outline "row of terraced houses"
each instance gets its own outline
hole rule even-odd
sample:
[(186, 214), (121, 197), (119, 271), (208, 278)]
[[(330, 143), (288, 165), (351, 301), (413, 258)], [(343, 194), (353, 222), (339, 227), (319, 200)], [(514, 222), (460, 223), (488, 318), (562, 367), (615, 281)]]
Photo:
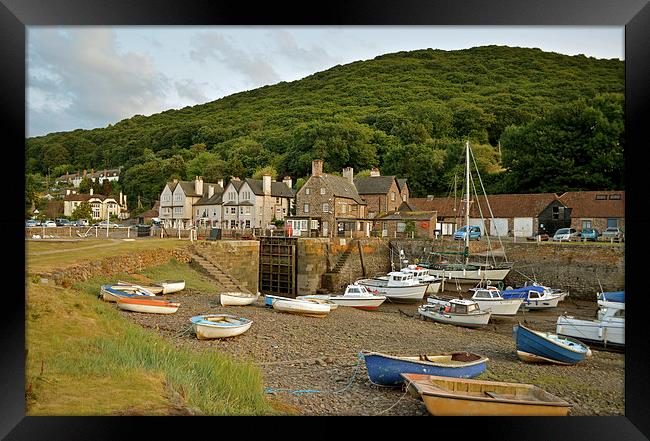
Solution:
[[(353, 237), (410, 235), (420, 237), (433, 237), (437, 235), (450, 235), (465, 222), (464, 203), (451, 197), (411, 198), (407, 181), (393, 176), (382, 176), (376, 167), (368, 176), (355, 178), (351, 166), (342, 170), (342, 176), (323, 173), (323, 160), (313, 160), (311, 176), (297, 192), (292, 187), (292, 180), (289, 176), (278, 182), (267, 175), (260, 180), (232, 177), (225, 188), (222, 179), (215, 183), (206, 183), (198, 175), (194, 181), (174, 181), (167, 183), (161, 194), (159, 205), (159, 217), (166, 227), (181, 228), (200, 225), (226, 229), (266, 228), (278, 220), (283, 220), (287, 231), (293, 236), (333, 237), (338, 236)], [(492, 195), (480, 197), (470, 205), (470, 224), (480, 226), (483, 234), (522, 237), (528, 237), (541, 230), (551, 234), (561, 227), (595, 228), (601, 231), (610, 226), (624, 227), (624, 191), (586, 191), (582, 192)]]

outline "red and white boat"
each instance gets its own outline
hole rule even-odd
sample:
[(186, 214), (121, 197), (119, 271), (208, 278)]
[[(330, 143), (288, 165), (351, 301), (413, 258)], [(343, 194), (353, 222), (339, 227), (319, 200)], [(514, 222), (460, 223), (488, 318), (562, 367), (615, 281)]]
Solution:
[(180, 306), (180, 302), (177, 302), (165, 299), (131, 298), (125, 297), (117, 300), (117, 305), (120, 309), (134, 312), (162, 314), (171, 314), (176, 312)]

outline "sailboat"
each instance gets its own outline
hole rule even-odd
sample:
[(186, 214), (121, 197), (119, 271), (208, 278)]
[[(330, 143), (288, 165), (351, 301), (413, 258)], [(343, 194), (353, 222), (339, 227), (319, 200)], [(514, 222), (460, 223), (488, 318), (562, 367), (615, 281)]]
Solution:
[[(462, 262), (458, 262), (454, 263), (440, 260), (432, 262), (421, 263), (420, 266), (428, 268), (429, 274), (459, 284), (470, 284), (474, 285), (487, 282), (494, 284), (502, 283), (512, 268), (513, 262), (497, 262), (493, 259), (493, 263), (487, 262), (470, 262), (469, 257), (470, 223), (469, 219), (470, 203), (470, 151), (469, 140), (466, 143), (466, 176), (465, 219), (464, 250), (460, 252), (433, 251), (430, 255), (434, 255), (439, 258), (446, 254), (453, 254), (462, 256)], [(488, 236), (488, 249), (492, 245)]]

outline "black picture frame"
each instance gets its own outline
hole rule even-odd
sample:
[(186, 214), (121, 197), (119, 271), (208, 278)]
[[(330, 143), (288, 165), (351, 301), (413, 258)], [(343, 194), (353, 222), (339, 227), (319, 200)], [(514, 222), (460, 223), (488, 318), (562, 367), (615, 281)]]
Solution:
[[(633, 294), (628, 297), (625, 366), (625, 417), (583, 417), (553, 418), (545, 417), (454, 419), (451, 425), (447, 419), (390, 422), (390, 426), (368, 422), (361, 425), (351, 420), (341, 422), (358, 428), (351, 435), (367, 436), (373, 425), (376, 433), (393, 425), (406, 436), (452, 436), (460, 429), (471, 436), (532, 440), (641, 440), (650, 438), (649, 367), (650, 340), (643, 326), (648, 320), (642, 315), (647, 305), (642, 286), (642, 262), (648, 242), (647, 233), (650, 220), (643, 205), (648, 201), (644, 177), (648, 156), (647, 123), (650, 75), (650, 7), (647, 0), (554, 0), (541, 2), (511, 0), (492, 2), (478, 0), (450, 2), (424, 1), (370, 1), (326, 2), (318, 4), (264, 3), (257, 4), (192, 0), (179, 1), (133, 0), (102, 1), (98, 0), (0, 0), (0, 79), (6, 155), (14, 155), (25, 139), (25, 27), (33, 25), (293, 25), (582, 25), (625, 26), (626, 106), (626, 260), (626, 290)], [(12, 439), (112, 439), (132, 434), (134, 429), (145, 429), (148, 436), (167, 437), (212, 435), (247, 433), (252, 429), (268, 431), (283, 437), (293, 437), (292, 433), (269, 421), (258, 424), (201, 418), (170, 419), (159, 417), (130, 418), (120, 417), (25, 417), (24, 373), (25, 357), (25, 298), (18, 289), (6, 289), (2, 321), (2, 374), (0, 378), (0, 436)], [(23, 273), (26, 269), (15, 256), (25, 249), (22, 209), (2, 217), (5, 234), (5, 269), (7, 279)], [(9, 164), (5, 185), (9, 207), (22, 207), (20, 191), (11, 190), (14, 182), (23, 182), (15, 160)], [(339, 424), (323, 424), (308, 417), (294, 436), (325, 435), (340, 430)], [(185, 435), (172, 435), (171, 424), (181, 428)], [(305, 433), (303, 427), (318, 424), (318, 431)], [(231, 428), (222, 432), (214, 430), (220, 426)]]

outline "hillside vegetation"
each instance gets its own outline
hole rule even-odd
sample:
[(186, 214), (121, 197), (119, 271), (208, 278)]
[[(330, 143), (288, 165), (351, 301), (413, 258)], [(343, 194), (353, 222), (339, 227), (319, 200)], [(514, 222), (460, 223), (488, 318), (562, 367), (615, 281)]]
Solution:
[(326, 172), (340, 172), (344, 166), (353, 166), (356, 173), (378, 166), (382, 173), (408, 178), (412, 196), (447, 195), (460, 167), (464, 140), (470, 140), (483, 178), (490, 192), (523, 192), (615, 188), (623, 188), (624, 108), (624, 62), (544, 52), (538, 49), (487, 46), (458, 51), (426, 50), (393, 53), (332, 68), (297, 81), (280, 83), (228, 96), (209, 103), (164, 112), (147, 117), (138, 115), (101, 129), (54, 133), (26, 140), (26, 173), (56, 175), (85, 169), (124, 166), (120, 184), (132, 202), (140, 195), (147, 206), (157, 199), (166, 181), (174, 177), (185, 179), (200, 175), (212, 183), (220, 178), (252, 176), (266, 166), (278, 176), (291, 175), (295, 182), (310, 175), (311, 159), (324, 158)]

